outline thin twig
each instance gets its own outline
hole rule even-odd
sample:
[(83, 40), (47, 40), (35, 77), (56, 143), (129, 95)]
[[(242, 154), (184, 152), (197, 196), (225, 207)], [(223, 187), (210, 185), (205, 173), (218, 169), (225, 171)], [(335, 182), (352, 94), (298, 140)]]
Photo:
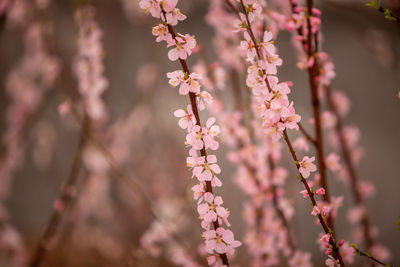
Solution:
[[(311, 100), (312, 104), (315, 123), (315, 129), (317, 156), (317, 161), (319, 168), (320, 180), (321, 186), (325, 189), (325, 193), (323, 196), (324, 201), (329, 204), (330, 202), (330, 193), (327, 180), (326, 169), (324, 154), (324, 146), (322, 129), (320, 105), (320, 101), (318, 95), (318, 83), (317, 78), (319, 75), (319, 67), (318, 60), (314, 58), (314, 64), (308, 68), (308, 75), (311, 93)], [(308, 58), (314, 57), (314, 56), (317, 51), (315, 50), (318, 45), (318, 39), (316, 35), (314, 35), (312, 31), (311, 20), (313, 5), (313, 0), (307, 0), (307, 13), (306, 17), (307, 21), (307, 30), (308, 34), (307, 39), (307, 50)], [(331, 229), (334, 230), (334, 222), (332, 216), (328, 215), (328, 224)], [(313, 46), (313, 39), (315, 44)]]
[[(321, 214), (318, 214), (318, 219), (326, 234), (330, 234), (330, 238), (329, 243), (332, 248), (332, 252), (334, 259), (338, 260), (341, 266), (345, 267), (345, 265), (339, 251), (339, 247), (337, 245), (333, 235), (333, 231), (327, 224)], [(317, 207), (317, 204), (313, 194), (305, 179), (302, 175), (299, 170), (300, 166), (299, 167), (299, 162), (296, 155), (291, 143), (288, 137), (285, 129), (283, 133), (286, 142), (288, 146), (297, 168), (299, 172), (299, 176), (307, 191), (313, 205)], [(246, 9), (243, 0), (240, 0), (241, 5), (246, 17), (247, 25), (247, 29), (252, 40), (254, 44), (259, 60), (261, 60), (261, 56), (258, 50), (258, 43), (253, 33)], [(268, 80), (266, 77), (266, 84), (270, 92), (272, 90), (268, 82)], [(226, 0), (227, 4), (230, 0)]]
[[(196, 125), (201, 126), (200, 118), (196, 101), (196, 97), (195, 93), (191, 92), (189, 92), (189, 97), (193, 112), (194, 115), (196, 119)], [(179, 58), (179, 61), (184, 72), (188, 75), (190, 74), (190, 73), (189, 69), (185, 60)], [(229, 266), (228, 258), (227, 257), (226, 253), (222, 253), (224, 254), (219, 254), (223, 264)], [(168, 29), (169, 33), (173, 36), (171, 37), (176, 40), (176, 34), (173, 28), (170, 24), (167, 24)], [(211, 182), (212, 181), (206, 181), (206, 192), (214, 193), (213, 192)], [(201, 156), (206, 160), (207, 158), (207, 154), (204, 146), (200, 151)], [(220, 226), (218, 220), (217, 220), (213, 222), (213, 226), (215, 230), (219, 228)], [(165, 14), (166, 15), (164, 10), (162, 10), (165, 18)]]
[(354, 253), (358, 255), (363, 256), (368, 258), (372, 261), (386, 267), (394, 267), (393, 265), (387, 264), (375, 258), (371, 253), (367, 253), (363, 252), (357, 248), (355, 244), (351, 244), (351, 246), (354, 250)]
[(312, 137), (311, 136), (306, 130), (300, 122), (298, 124), (300, 132), (302, 133), (307, 140), (308, 141), (312, 143), (316, 148), (317, 145), (317, 141)]
[(44, 232), (37, 246), (36, 251), (33, 256), (31, 260), (30, 267), (39, 267), (43, 260), (51, 242), (55, 236), (60, 225), (61, 221), (65, 214), (66, 210), (75, 196), (74, 192), (76, 192), (76, 186), (78, 182), (79, 174), (82, 164), (82, 156), (83, 150), (87, 141), (88, 134), (90, 130), (90, 123), (89, 119), (85, 116), (80, 133), (80, 137), (77, 149), (75, 153), (72, 165), (70, 172), (69, 177), (66, 181), (61, 191), (60, 196), (58, 200), (61, 208), (54, 208), (51, 215)]
[[(285, 129), (283, 133), (285, 141), (289, 147), (289, 151), (296, 165), (298, 172), (298, 173), (300, 180), (303, 184), (313, 205), (313, 206), (317, 206), (317, 203), (314, 197), (314, 193), (311, 190), (306, 180), (300, 172), (299, 169), (300, 169), (300, 165), (298, 159)], [(325, 233), (326, 234), (330, 234), (331, 236), (329, 242), (332, 248), (333, 257), (337, 260), (338, 260), (340, 265), (343, 267), (345, 267), (345, 265), (339, 251), (339, 247), (337, 245), (335, 239), (334, 241), (333, 233), (332, 229), (328, 226), (321, 214), (320, 212), (317, 216), (320, 223)]]

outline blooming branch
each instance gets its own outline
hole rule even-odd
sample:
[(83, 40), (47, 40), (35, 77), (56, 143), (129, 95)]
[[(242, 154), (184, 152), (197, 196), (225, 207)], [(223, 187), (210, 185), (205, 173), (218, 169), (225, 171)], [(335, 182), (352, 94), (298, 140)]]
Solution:
[(238, 16), (240, 21), (237, 23), (239, 31), (245, 31), (244, 36), (246, 41), (241, 41), (241, 48), (246, 52), (248, 61), (252, 64), (248, 69), (247, 85), (251, 88), (256, 102), (256, 108), (258, 116), (262, 118), (262, 125), (264, 132), (272, 137), (272, 139), (277, 141), (283, 136), (299, 171), (299, 178), (305, 187), (313, 205), (313, 215), (317, 216), (320, 223), (324, 230), (325, 234), (329, 235), (328, 250), (328, 254), (332, 254), (334, 263), (335, 262), (341, 266), (345, 266), (334, 237), (332, 229), (328, 227), (324, 217), (327, 215), (327, 209), (321, 212), (315, 200), (314, 195), (309, 186), (302, 173), (308, 171), (315, 170), (311, 163), (306, 159), (302, 161), (303, 165), (301, 167), (286, 132), (287, 129), (298, 129), (297, 123), (300, 121), (300, 116), (296, 114), (292, 102), (290, 104), (287, 96), (290, 91), (287, 83), (279, 83), (276, 75), (276, 67), (281, 65), (282, 61), (276, 53), (276, 50), (271, 41), (272, 37), (272, 33), (268, 32), (264, 32), (262, 43), (257, 41), (250, 22), (262, 14), (257, 7), (258, 3), (253, 1), (245, 3), (241, 0), (240, 4), (244, 13), (239, 13)]
[(214, 196), (213, 191), (213, 187), (222, 185), (221, 181), (215, 176), (221, 171), (216, 163), (218, 161), (214, 155), (207, 155), (206, 149), (217, 150), (219, 145), (215, 138), (219, 135), (220, 131), (218, 125), (213, 125), (216, 119), (212, 117), (207, 119), (206, 126), (202, 126), (200, 121), (199, 110), (205, 109), (205, 103), (210, 103), (212, 99), (211, 95), (205, 91), (201, 91), (198, 81), (200, 77), (195, 73), (190, 73), (188, 66), (186, 62), (186, 58), (191, 55), (192, 51), (196, 44), (194, 36), (180, 34), (176, 34), (173, 28), (178, 22), (187, 18), (176, 8), (177, 0), (143, 0), (139, 3), (141, 8), (150, 13), (153, 17), (161, 19), (163, 23), (153, 28), (153, 34), (158, 37), (156, 41), (165, 41), (168, 47), (174, 47), (168, 52), (168, 56), (171, 61), (179, 60), (182, 70), (168, 73), (169, 83), (173, 86), (179, 86), (179, 93), (182, 95), (189, 95), (190, 105), (185, 114), (181, 111), (177, 111), (174, 115), (181, 116), (187, 116), (187, 123), (180, 123), (182, 127), (188, 131), (186, 138), (186, 144), (191, 147), (187, 160), (188, 166), (192, 168), (192, 177), (196, 177), (200, 183), (193, 187), (194, 194), (194, 198), (198, 200), (198, 210), (204, 231), (202, 236), (205, 240), (206, 251), (209, 253), (208, 262), (210, 265), (216, 262), (217, 258), (221, 258), (223, 264), (229, 266), (228, 259), (226, 253), (233, 254), (235, 248), (242, 244), (238, 241), (234, 240), (233, 234), (230, 230), (226, 230), (222, 225), (230, 226), (228, 219), (229, 213), (225, 208), (221, 206), (223, 202), (221, 197)]

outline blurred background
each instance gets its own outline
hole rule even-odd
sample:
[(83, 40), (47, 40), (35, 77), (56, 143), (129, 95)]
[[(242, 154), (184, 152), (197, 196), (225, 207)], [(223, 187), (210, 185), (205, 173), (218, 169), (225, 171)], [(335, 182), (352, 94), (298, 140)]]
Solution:
[[(187, 151), (183, 143), (185, 132), (179, 128), (172, 112), (188, 103), (186, 98), (178, 96), (177, 90), (169, 87), (166, 72), (178, 69), (179, 65), (168, 60), (166, 46), (155, 42), (150, 29), (159, 22), (141, 12), (137, 0), (95, 0), (96, 18), (103, 33), (105, 76), (110, 83), (103, 96), (109, 115), (101, 130), (106, 145), (117, 150), (126, 149), (127, 157), (120, 166), (126, 178), (120, 179), (108, 169), (102, 174), (93, 174), (87, 167), (79, 173), (80, 188), (74, 207), (70, 209), (47, 254), (43, 266), (173, 266), (166, 256), (153, 257), (140, 250), (139, 241), (142, 235), (153, 223), (153, 218), (143, 195), (156, 195), (153, 200), (156, 209), (174, 221), (181, 217), (181, 236), (193, 251), (201, 243), (200, 228), (190, 188), (194, 184), (185, 165)], [(358, 169), (360, 178), (373, 181), (377, 194), (366, 202), (371, 220), (379, 229), (378, 240), (390, 249), (393, 256), (390, 262), (395, 266), (400, 265), (400, 233), (396, 222), (400, 215), (400, 176), (399, 172), (400, 130), (400, 100), (397, 95), (400, 89), (400, 23), (386, 20), (381, 13), (364, 5), (364, 1), (315, 1), (322, 12), (323, 49), (333, 58), (336, 68), (336, 77), (333, 82), (333, 88), (344, 91), (351, 99), (351, 110), (344, 123), (357, 125), (361, 132), (361, 144), (365, 153)], [(5, 202), (9, 221), (20, 233), (29, 255), (33, 253), (44, 230), (63, 182), (68, 178), (79, 138), (79, 126), (73, 116), (60, 116), (57, 109), (66, 96), (77, 100), (77, 81), (72, 70), (73, 60), (77, 53), (78, 28), (73, 20), (77, 4), (73, 1), (53, 1), (45, 15), (53, 24), (53, 38), (50, 42), (54, 53), (61, 60), (61, 72), (54, 87), (45, 94), (41, 110), (34, 117), (21, 142), (23, 151), (18, 166), (12, 175), (12, 190)], [(284, 148), (282, 164), (291, 172), (286, 185), (287, 195), (294, 205), (296, 213), (290, 223), (303, 250), (311, 251), (315, 266), (323, 266), (324, 257), (316, 243), (320, 230), (309, 213), (309, 205), (298, 193), (302, 188), (295, 178), (295, 170)], [(292, 99), (307, 128), (311, 131), (313, 126), (306, 122), (312, 113), (306, 72), (296, 69), (297, 57), (288, 32), (281, 32), (275, 43), (284, 62), (278, 71), (280, 80), (293, 81)], [(5, 113), (10, 101), (5, 89), (7, 75), (18, 63), (24, 49), (21, 33), (5, 20), (0, 37), (0, 134), (6, 131)], [(198, 42), (202, 44), (210, 61), (217, 60), (211, 40), (215, 34), (204, 18), (208, 8), (208, 1), (180, 1), (178, 6), (188, 18), (177, 26), (178, 32), (195, 34)], [(224, 186), (217, 192), (224, 197), (226, 207), (231, 211), (230, 222), (237, 239), (241, 240), (245, 226), (241, 204), (245, 197), (233, 182), (232, 176), (235, 169), (225, 157), (229, 149), (223, 145), (217, 154), (223, 171), (221, 176)], [(352, 203), (348, 190), (334, 178), (330, 177), (331, 192), (335, 195), (344, 195), (344, 205), (339, 211), (336, 230), (340, 240), (352, 235), (352, 229), (346, 219), (346, 211)], [(237, 262), (240, 266), (246, 266), (246, 250), (243, 245), (238, 251)], [(400, 14), (400, 3), (396, 1), (383, 1), (385, 5)], [(228, 107), (234, 107), (230, 89), (222, 93)], [(130, 190), (123, 179), (135, 180), (141, 188)], [(3, 252), (0, 266), (11, 266)], [(194, 64), (198, 56), (194, 55), (187, 63)], [(171, 202), (177, 210), (169, 212)], [(360, 266), (364, 262), (357, 259), (355, 266)]]

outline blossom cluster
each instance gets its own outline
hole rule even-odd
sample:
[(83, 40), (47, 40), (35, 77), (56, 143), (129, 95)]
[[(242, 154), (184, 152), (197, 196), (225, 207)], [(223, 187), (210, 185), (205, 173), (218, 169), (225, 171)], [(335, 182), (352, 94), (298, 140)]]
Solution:
[(108, 85), (108, 81), (104, 76), (104, 67), (103, 60), (104, 52), (101, 40), (102, 36), (102, 32), (94, 18), (94, 11), (93, 7), (87, 5), (77, 10), (75, 16), (76, 22), (79, 26), (78, 47), (78, 51), (79, 53), (74, 62), (74, 70), (79, 83), (78, 90), (83, 97), (85, 107), (87, 114), (92, 120), (97, 121), (107, 116), (105, 106), (101, 98), (102, 94)]
[[(275, 141), (269, 136), (264, 134), (257, 121), (248, 122), (249, 116), (239, 111), (245, 108), (242, 103), (240, 85), (233, 85), (235, 101), (237, 110), (233, 112), (229, 111), (218, 98), (214, 99), (211, 111), (217, 117), (221, 124), (222, 140), (232, 148), (228, 155), (228, 159), (236, 166), (235, 181), (238, 186), (246, 195), (244, 218), (247, 225), (244, 240), (248, 250), (252, 255), (254, 266), (274, 266), (280, 262), (280, 251), (287, 257), (290, 266), (310, 266), (311, 255), (297, 250), (291, 230), (287, 223), (294, 214), (294, 210), (291, 203), (284, 195), (283, 187), (288, 173), (284, 168), (275, 165), (281, 156), (281, 146), (279, 142)], [(235, 17), (226, 10), (226, 1), (212, 1), (207, 16), (207, 21), (217, 32), (214, 41), (220, 59), (231, 75), (232, 81), (242, 71), (243, 59), (241, 53), (235, 46), (239, 41), (235, 32), (239, 23), (235, 23)], [(219, 81), (215, 79), (213, 87), (217, 87)], [(212, 65), (221, 65), (220, 63), (212, 63)], [(201, 61), (202, 69), (206, 69)], [(234, 61), (238, 58), (240, 62)], [(228, 31), (229, 27), (233, 30)], [(241, 43), (245, 46), (249, 45)]]
[[(244, 240), (249, 252), (253, 255), (255, 266), (265, 266), (276, 265), (279, 261), (279, 252), (281, 251), (286, 255), (291, 255), (293, 248), (289, 243), (293, 237), (289, 228), (282, 220), (288, 221), (294, 215), (294, 210), (289, 200), (286, 199), (281, 188), (283, 185), (288, 173), (283, 167), (272, 167), (267, 165), (268, 157), (273, 157), (275, 162), (279, 159), (281, 147), (274, 142), (270, 138), (266, 138), (261, 134), (257, 134), (257, 139), (260, 138), (261, 143), (257, 145), (252, 143), (249, 130), (245, 127), (243, 115), (238, 111), (230, 112), (225, 108), (219, 98), (215, 98), (210, 110), (213, 115), (217, 116), (218, 120), (221, 124), (221, 139), (232, 148), (228, 155), (228, 159), (236, 166), (235, 181), (237, 185), (246, 195), (247, 199), (244, 205), (245, 209), (244, 218), (247, 225)], [(271, 199), (276, 199), (276, 204), (271, 203)], [(282, 218), (277, 214), (281, 214)]]
[[(277, 67), (282, 65), (282, 60), (276, 52), (276, 48), (273, 43), (272, 38), (273, 36), (271, 32), (265, 31), (261, 42), (256, 41), (253, 33), (246, 30), (248, 28), (247, 21), (244, 14), (243, 13), (237, 21), (238, 31), (244, 31), (244, 40), (240, 42), (240, 49), (246, 56), (246, 60), (251, 63), (247, 70), (248, 75), (246, 81), (247, 86), (251, 88), (254, 98), (253, 102), (256, 116), (261, 119), (264, 132), (268, 135), (275, 141), (280, 140), (283, 135), (283, 131), (287, 129), (299, 129), (297, 124), (302, 118), (296, 113), (292, 102), (289, 102), (288, 95), (290, 92), (290, 83), (286, 82), (279, 83), (277, 76)], [(254, 8), (250, 5), (248, 16), (250, 24), (254, 18), (261, 15), (261, 10)]]
[[(233, 254), (235, 248), (241, 245), (240, 241), (235, 240), (232, 231), (225, 229), (224, 225), (230, 226), (228, 221), (229, 211), (222, 206), (223, 202), (221, 196), (214, 196), (211, 188), (223, 185), (217, 176), (221, 171), (215, 155), (207, 155), (206, 150), (218, 150), (219, 144), (216, 139), (220, 133), (219, 126), (215, 125), (215, 118), (211, 117), (207, 119), (205, 127), (200, 124), (198, 112), (205, 109), (205, 103), (212, 103), (212, 97), (208, 92), (201, 90), (200, 83), (201, 75), (194, 72), (190, 74), (186, 66), (182, 63), (183, 71), (178, 70), (168, 73), (169, 83), (174, 87), (179, 86), (179, 95), (188, 95), (191, 100), (195, 98), (185, 109), (179, 109), (175, 111), (174, 115), (179, 118), (179, 126), (187, 131), (186, 144), (189, 148), (189, 157), (187, 157), (187, 164), (192, 170), (192, 177), (196, 177), (198, 183), (192, 189), (198, 205), (197, 209), (201, 220), (201, 225), (204, 231), (202, 235), (205, 240), (205, 247), (208, 254), (208, 261), (210, 265), (216, 263), (221, 254)], [(150, 13), (153, 17), (161, 19), (162, 23), (154, 27), (152, 33), (157, 37), (156, 42), (165, 41), (170, 49), (167, 57), (172, 61), (180, 60), (182, 62), (191, 55), (196, 45), (195, 37), (188, 34), (175, 34), (171, 27), (186, 18), (176, 7), (177, 0), (141, 0), (139, 4), (144, 11)]]
[[(289, 102), (288, 95), (290, 91), (291, 82), (280, 83), (276, 76), (277, 72), (277, 67), (282, 65), (282, 61), (277, 53), (276, 48), (273, 43), (273, 33), (269, 31), (262, 32), (262, 41), (257, 41), (256, 35), (253, 31), (251, 24), (258, 18), (262, 17), (262, 7), (260, 11), (258, 1), (239, 1), (245, 13), (239, 12), (235, 26), (239, 32), (243, 31), (244, 39), (240, 43), (240, 50), (250, 64), (248, 68), (246, 84), (252, 89), (254, 110), (257, 117), (261, 119), (261, 125), (265, 134), (271, 137), (272, 140), (279, 141), (287, 129), (299, 129), (298, 123), (300, 120), (300, 116), (296, 114), (292, 102)], [(312, 188), (316, 181), (310, 182), (306, 182), (303, 178), (308, 178), (311, 172), (315, 172), (317, 167), (313, 164), (314, 158), (305, 156), (300, 162), (296, 162), (300, 174), (306, 187)], [(319, 221), (330, 213), (334, 213), (341, 202), (339, 197), (338, 201), (330, 205), (318, 202), (313, 205), (312, 215), (317, 216)], [(316, 190), (312, 189), (312, 195), (325, 195), (325, 188), (320, 188)], [(309, 196), (307, 191), (302, 191), (303, 195), (314, 199), (314, 196)], [(315, 30), (312, 25), (312, 31), (316, 31)], [(316, 26), (319, 22), (314, 22)]]
[[(376, 256), (384, 260), (388, 260), (390, 255), (387, 249), (379, 244), (374, 244), (374, 239), (376, 236), (377, 228), (368, 226), (368, 217), (364, 203), (364, 199), (373, 195), (375, 191), (374, 186), (370, 181), (360, 180), (357, 178), (355, 168), (363, 154), (363, 150), (357, 145), (360, 137), (360, 132), (356, 126), (346, 126), (342, 124), (341, 119), (349, 112), (350, 102), (344, 91), (332, 90), (332, 79), (336, 76), (334, 63), (327, 53), (319, 51), (315, 51), (311, 56), (307, 56), (308, 46), (308, 30), (307, 19), (309, 19), (312, 33), (317, 42), (321, 41), (320, 35), (321, 13), (317, 8), (312, 8), (312, 16), (308, 16), (307, 9), (299, 6), (296, 0), (293, 0), (291, 14), (289, 18), (283, 15), (274, 15), (274, 18), (280, 18), (281, 25), (288, 30), (296, 32), (295, 44), (297, 48), (300, 61), (296, 65), (301, 69), (307, 69), (317, 65), (318, 71), (318, 75), (316, 79), (318, 83), (318, 95), (321, 101), (326, 101), (330, 109), (321, 113), (322, 125), (328, 132), (328, 139), (329, 143), (334, 150), (340, 149), (346, 162), (343, 168), (339, 161), (340, 157), (335, 153), (331, 153), (326, 157), (325, 162), (327, 168), (337, 175), (336, 176), (352, 189), (353, 197), (355, 201), (354, 207), (349, 210), (348, 217), (351, 223), (360, 225), (356, 231), (356, 240), (364, 240), (367, 246)], [(336, 215), (336, 209), (333, 202), (329, 208), (333, 219)], [(352, 263), (352, 256), (343, 257), (345, 261)], [(342, 245), (341, 251), (345, 250)], [(337, 199), (344, 198), (339, 196)]]

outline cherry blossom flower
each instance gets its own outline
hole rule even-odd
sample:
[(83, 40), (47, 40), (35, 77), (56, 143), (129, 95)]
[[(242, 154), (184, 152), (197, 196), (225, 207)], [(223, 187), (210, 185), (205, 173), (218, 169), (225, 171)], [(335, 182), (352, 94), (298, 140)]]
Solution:
[(332, 93), (332, 99), (335, 107), (337, 111), (338, 111), (340, 115), (345, 116), (348, 112), (350, 108), (350, 101), (344, 92), (336, 90)]
[(202, 139), (204, 134), (201, 127), (197, 125), (195, 125), (189, 129), (189, 132), (186, 137), (186, 143), (190, 145), (193, 149), (197, 150), (201, 150), (204, 146), (204, 143)]
[(389, 250), (385, 247), (380, 244), (375, 244), (371, 249), (372, 255), (377, 258), (384, 261), (387, 261), (391, 259), (391, 254)]
[(168, 47), (172, 46), (176, 46), (168, 52), (168, 58), (172, 61), (176, 61), (177, 59), (181, 59), (183, 60), (190, 56), (192, 52), (196, 45), (196, 41), (194, 37), (187, 34), (186, 35), (182, 35), (180, 34), (175, 38), (171, 44), (168, 44)]
[(348, 242), (343, 242), (343, 243), (340, 247), (340, 253), (343, 259), (346, 263), (353, 264), (354, 262), (354, 249), (350, 246)]
[(241, 50), (247, 54), (247, 59), (251, 62), (253, 63), (254, 61), (254, 57), (257, 55), (256, 52), (255, 46), (250, 36), (247, 32), (244, 32), (245, 41), (241, 41), (239, 46)]
[[(221, 254), (227, 253), (232, 254), (235, 248), (242, 244), (238, 241), (234, 240), (233, 233), (221, 227), (222, 223), (229, 226), (228, 217), (230, 212), (222, 206), (224, 200), (219, 196), (214, 197), (209, 187), (222, 186), (221, 181), (215, 176), (221, 172), (215, 155), (206, 155), (208, 149), (217, 150), (220, 144), (214, 139), (220, 135), (220, 127), (214, 124), (216, 120), (213, 116), (207, 119), (204, 127), (195, 118), (199, 116), (198, 111), (205, 109), (205, 103), (211, 104), (213, 99), (209, 93), (200, 89), (202, 75), (195, 72), (190, 73), (186, 68), (184, 72), (179, 70), (166, 73), (170, 83), (173, 87), (179, 86), (179, 95), (190, 95), (191, 104), (185, 109), (179, 109), (174, 112), (175, 117), (180, 118), (178, 123), (180, 127), (187, 130), (186, 140), (185, 144), (189, 147), (189, 156), (186, 160), (187, 166), (192, 168), (192, 177), (196, 177), (199, 183), (192, 187), (193, 195), (198, 205), (197, 209), (202, 219), (201, 225), (206, 230), (203, 234), (206, 250), (209, 254), (207, 258), (209, 264), (214, 264)], [(176, 8), (177, 0), (140, 0), (139, 6), (154, 17), (162, 19), (163, 23), (153, 28), (153, 35), (157, 36), (156, 42), (166, 41), (167, 47), (171, 47), (168, 53), (168, 58), (172, 61), (180, 60), (183, 65), (184, 60), (196, 50), (196, 38), (188, 34), (172, 33), (173, 26), (187, 17)], [(191, 260), (186, 257), (180, 257), (179, 262), (192, 264)], [(196, 99), (194, 104), (192, 100), (193, 93)], [(211, 230), (212, 225), (218, 229)]]
[(196, 201), (197, 199), (199, 204), (200, 203), (202, 202), (204, 198), (204, 194), (206, 193), (204, 187), (205, 189), (205, 184), (203, 183), (199, 183), (201, 184), (197, 184), (192, 187), (193, 194), (195, 195), (193, 197)]
[(329, 258), (325, 261), (325, 264), (329, 267), (339, 267), (340, 265), (337, 259), (336, 261), (331, 255), (328, 255)]
[(324, 195), (326, 193), (324, 188), (320, 187), (322, 188), (317, 189), (315, 193), (315, 194), (320, 195)]
[(205, 239), (206, 245), (206, 251), (211, 254), (216, 253), (221, 254), (225, 253), (232, 254), (234, 248), (241, 246), (241, 242), (234, 239), (233, 233), (229, 230), (227, 230), (221, 227), (220, 227), (215, 230), (209, 230), (204, 232), (203, 235), (206, 240)]
[(357, 205), (349, 209), (347, 215), (348, 220), (353, 224), (356, 224), (360, 222), (364, 216), (365, 212), (365, 207), (361, 205)]
[(198, 94), (196, 95), (196, 99), (198, 106), (198, 108), (200, 111), (205, 109), (205, 103), (210, 104), (214, 103), (213, 102), (213, 98), (209, 92), (203, 90)]
[(190, 154), (193, 156), (187, 158), (187, 166), (192, 167), (193, 169), (193, 173), (192, 177), (195, 176), (197, 177), (199, 181), (210, 181), (217, 186), (221, 186), (221, 182), (215, 175), (215, 174), (219, 174), (221, 171), (220, 167), (216, 164), (217, 160), (215, 155), (208, 155), (207, 157), (207, 161), (205, 161), (204, 157), (197, 157), (195, 152), (194, 151)]
[(169, 25), (174, 26), (179, 22), (177, 21), (181, 21), (186, 19), (186, 16), (180, 12), (181, 11), (177, 8), (175, 8), (166, 14), (166, 21)]
[(329, 242), (331, 238), (331, 234), (323, 234), (319, 240), (318, 240), (321, 245), (322, 249), (327, 248), (329, 248)]
[(338, 155), (334, 153), (330, 153), (325, 159), (325, 161), (327, 168), (333, 172), (334, 172), (338, 171), (341, 167), (340, 162), (339, 164), (339, 159), (340, 159)]
[(205, 203), (199, 204), (197, 208), (197, 210), (202, 219), (203, 219), (202, 226), (204, 229), (208, 230), (210, 223), (218, 220), (218, 221), (220, 225), (223, 221), (228, 226), (230, 226), (229, 221), (228, 223), (227, 217), (229, 216), (229, 212), (222, 206), (223, 202), (222, 198), (219, 196), (214, 197), (211, 193), (207, 192), (204, 196)]
[(374, 184), (370, 181), (360, 181), (357, 189), (363, 198), (367, 198), (373, 196), (375, 193), (375, 188)]
[(190, 130), (191, 127), (196, 124), (196, 119), (194, 115), (192, 110), (192, 106), (189, 104), (185, 110), (181, 109), (179, 109), (174, 112), (174, 116), (180, 118), (179, 122), (178, 123), (181, 128)]
[(173, 71), (175, 72), (171, 72), (167, 73), (167, 77), (170, 78), (169, 83), (174, 87), (180, 85), (179, 92), (180, 95), (186, 95), (190, 92), (197, 93), (195, 94), (200, 93), (200, 84), (198, 80), (202, 78), (202, 76), (196, 73), (191, 73), (191, 74), (187, 76), (181, 71)]
[(300, 169), (299, 167), (299, 172), (301, 173), (304, 178), (308, 178), (310, 175), (310, 173), (316, 171), (317, 168), (316, 168), (315, 164), (311, 163), (315, 160), (315, 157), (313, 157), (309, 158), (308, 156), (304, 156), (302, 161), (299, 163)]
[(293, 147), (298, 150), (301, 151), (307, 152), (309, 151), (309, 147), (308, 143), (307, 138), (303, 137), (300, 137), (296, 139), (295, 140), (293, 143)]
[(320, 214), (320, 208), (319, 210), (318, 206), (313, 206), (313, 209), (311, 213), (313, 216), (318, 216), (316, 215)]
[(305, 253), (300, 251), (296, 251), (294, 255), (288, 262), (290, 267), (310, 267), (314, 266), (311, 264), (311, 254), (309, 253)]
[(173, 44), (173, 40), (172, 36), (169, 32), (167, 26), (164, 24), (160, 24), (158, 25), (153, 27), (152, 31), (152, 35), (157, 36), (156, 41), (157, 42), (166, 41), (168, 45), (169, 44)]

